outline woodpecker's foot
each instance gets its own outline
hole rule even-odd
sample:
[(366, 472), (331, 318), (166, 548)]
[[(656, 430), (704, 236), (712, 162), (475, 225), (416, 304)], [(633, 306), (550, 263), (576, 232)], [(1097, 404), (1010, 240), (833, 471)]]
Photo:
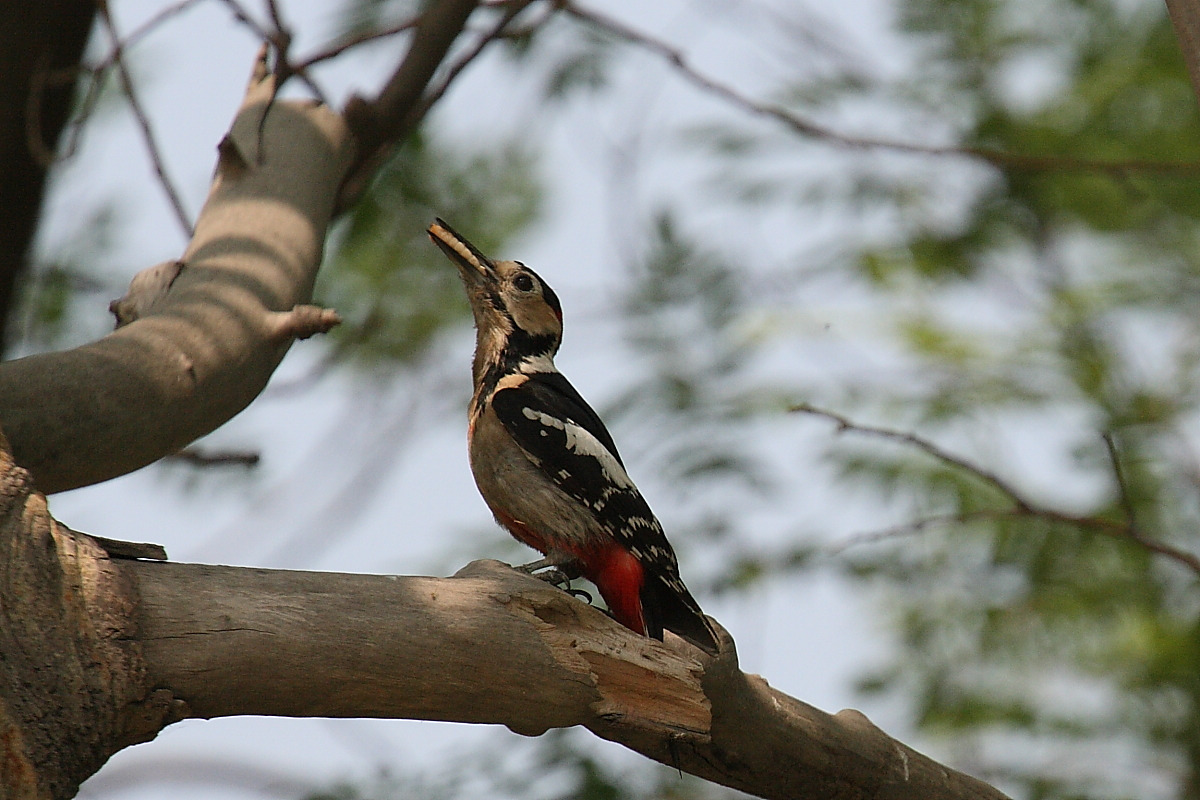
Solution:
[(577, 561), (562, 561), (548, 558), (544, 558), (527, 564), (516, 566), (515, 569), (521, 570), (562, 589), (570, 595), (584, 600), (587, 604), (591, 605), (593, 601), (591, 594), (585, 590), (572, 588), (569, 582), (582, 576), (582, 570)]
[(582, 571), (579, 564), (574, 561), (565, 561), (548, 558), (544, 558), (526, 564), (520, 565), (515, 568), (556, 585), (566, 585), (573, 579), (581, 577)]
[(549, 567), (535, 574), (536, 577), (553, 585), (568, 590), (570, 589), (570, 583), (571, 579), (567, 574), (557, 567)]

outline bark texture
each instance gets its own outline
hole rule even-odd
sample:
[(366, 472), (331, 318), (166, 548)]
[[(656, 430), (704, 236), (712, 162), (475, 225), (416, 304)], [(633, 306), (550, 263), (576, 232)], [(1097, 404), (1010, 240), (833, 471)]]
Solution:
[[(352, 140), (339, 115), (324, 106), (273, 100), (275, 82), (260, 61), (230, 133), (220, 145), (216, 177), (189, 247), (174, 269), (150, 268), (155, 274), (135, 281), (120, 308), (137, 318), (101, 340), (70, 351), (42, 354), (0, 364), (0, 413), (17, 462), (31, 471), (40, 490), (53, 493), (126, 474), (177, 450), (227, 421), (258, 395), (295, 337), (327, 328), (330, 321), (303, 309), (312, 291), (335, 198), (353, 154)], [(298, 324), (316, 316), (316, 325)]]
[(1005, 796), (989, 786), (939, 764), (891, 738), (854, 710), (831, 716), (771, 688), (762, 678), (741, 673), (732, 640), (724, 635), (722, 655), (714, 660), (675, 638), (664, 645), (634, 634), (593, 608), (532, 577), (495, 562), (476, 562), (450, 579), (282, 571), (150, 562), (123, 562), (141, 597), (136, 638), (143, 649), (149, 685), (185, 702), (192, 715), (206, 718), (240, 714), (345, 717), (388, 717), (503, 724), (522, 734), (537, 735), (552, 727), (580, 725), (670, 766), (767, 798), (834, 797), (849, 800), (999, 800)]
[(73, 534), (50, 518), (44, 496), (35, 492), (28, 472), (15, 466), (7, 452), (0, 450), (0, 798), (66, 798), (74, 796), (80, 782), (93, 773), (118, 749), (153, 737), (170, 716), (173, 707), (165, 693), (155, 696), (146, 693), (145, 670), (134, 635), (133, 612), (136, 601), (129, 579), (94, 541)]

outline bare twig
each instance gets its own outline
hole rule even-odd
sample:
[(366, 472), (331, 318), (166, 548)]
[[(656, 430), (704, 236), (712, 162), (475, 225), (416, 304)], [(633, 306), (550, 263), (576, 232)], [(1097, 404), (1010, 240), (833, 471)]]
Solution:
[[(1035, 518), (1046, 521), (1094, 531), (1106, 535), (1124, 538), (1128, 536), (1128, 525), (1097, 517), (1067, 514), (1047, 509), (1033, 507), (1025, 508), (1014, 507), (1005, 509), (985, 509), (968, 512), (940, 514), (920, 518), (888, 528), (854, 535), (826, 549), (825, 554), (835, 557), (853, 548), (920, 533), (935, 527), (976, 522)], [(1190, 558), (1186, 553), (1178, 553), (1170, 556), (1177, 560)]]
[(284, 83), (294, 72), (289, 59), (290, 48), (293, 38), (291, 31), (284, 23), (276, 0), (265, 0), (273, 29), (268, 34), (268, 40), (273, 46), (276, 56), (274, 71), (280, 84)]
[(502, 37), (512, 20), (531, 4), (534, 0), (513, 0), (504, 4), (504, 12), (494, 25), (480, 36), (473, 46), (466, 51), (450, 65), (440, 83), (424, 95), (414, 111), (417, 121), (423, 119), (428, 110), (439, 101), (451, 84), (472, 61), (493, 41)]
[(313, 95), (324, 105), (330, 105), (326, 94), (304, 70), (292, 64), (289, 58), (292, 36), (290, 29), (283, 23), (281, 13), (275, 0), (268, 0), (267, 5), (271, 23), (270, 29), (261, 24), (236, 0), (220, 0), (231, 12), (235, 20), (246, 27), (275, 54), (272, 70), (276, 80), (277, 90), (289, 79), (294, 76), (298, 77)]
[(852, 535), (841, 541), (821, 549), (822, 554), (831, 557), (838, 557), (852, 549), (921, 533), (931, 528), (967, 523), (979, 520), (993, 520), (999, 517), (1011, 517), (1014, 513), (1012, 509), (1003, 509), (962, 513), (940, 514), (923, 517), (899, 525)]
[(1137, 524), (1135, 509), (1131, 494), (1121, 462), (1114, 436), (1110, 430), (1101, 434), (1113, 470), (1113, 474), (1117, 484), (1119, 499), (1131, 532), (1136, 530)]
[(427, 7), (416, 24), (407, 53), (385, 86), (372, 101), (356, 95), (348, 101), (342, 114), (359, 144), (359, 155), (345, 182), (338, 206), (343, 209), (360, 194), (380, 163), (395, 144), (408, 133), (419, 118), (414, 112), (437, 69), (464, 28), (468, 18), (478, 5), (480, 0), (442, 0)]
[[(128, 34), (102, 59), (86, 69), (91, 77), (85, 95), (79, 104), (79, 108), (65, 133), (60, 159), (70, 158), (77, 150), (81, 132), (93, 113), (103, 88), (108, 71), (116, 65), (117, 59), (148, 35), (172, 18), (198, 4), (204, 0), (181, 0), (160, 10)], [(44, 84), (60, 78), (35, 75), (34, 93), (41, 94)], [(29, 118), (35, 121), (40, 110), (40, 103)], [(43, 162), (49, 165), (55, 158), (51, 152), (49, 160)], [(34, 152), (41, 154), (40, 149), (34, 148)], [(74, 79), (74, 71), (67, 78)]]
[(958, 156), (979, 159), (1001, 169), (1036, 171), (1093, 171), (1114, 174), (1133, 172), (1191, 175), (1200, 174), (1200, 162), (1171, 162), (1138, 160), (1108, 161), (1059, 155), (1043, 156), (1005, 152), (977, 146), (937, 146), (840, 133), (803, 117), (781, 106), (752, 100), (729, 85), (703, 74), (690, 65), (684, 52), (668, 43), (637, 30), (612, 17), (584, 8), (569, 0), (562, 0), (561, 9), (591, 26), (644, 49), (667, 61), (687, 80), (704, 91), (715, 95), (743, 111), (777, 121), (800, 135), (855, 149), (885, 149), (906, 153), (937, 156)]
[(1200, 100), (1200, 11), (1195, 4), (1184, 0), (1167, 0), (1166, 4), (1191, 80), (1194, 95)]
[(1133, 526), (1097, 517), (1067, 514), (1050, 509), (1031, 507), (1033, 508), (990, 509), (956, 514), (933, 515), (888, 528), (856, 535), (825, 550), (826, 556), (837, 557), (852, 548), (921, 533), (930, 528), (979, 521), (990, 521), (1032, 518), (1096, 532), (1110, 537), (1130, 540), (1150, 551), (1175, 561), (1200, 575), (1200, 558), (1193, 554), (1142, 535)]
[[(1127, 507), (1128, 521), (1123, 523), (1092, 516), (1075, 515), (1037, 505), (1028, 499), (1010, 484), (989, 471), (946, 451), (935, 444), (914, 434), (878, 427), (858, 424), (839, 414), (800, 403), (790, 410), (824, 418), (836, 423), (839, 431), (851, 431), (898, 442), (918, 449), (947, 465), (971, 475), (1001, 492), (1013, 503), (1013, 508), (975, 511), (928, 517), (881, 531), (862, 535), (838, 547), (838, 552), (854, 545), (922, 531), (935, 525), (960, 523), (988, 519), (1035, 518), (1089, 530), (1109, 536), (1129, 540), (1149, 551), (1173, 560), (1200, 576), (1200, 557), (1194, 554), (1145, 535), (1134, 524), (1131, 505)], [(1123, 477), (1118, 477), (1123, 495), (1128, 496)], [(1120, 472), (1113, 449), (1114, 467)]]
[(256, 451), (222, 450), (207, 450), (195, 447), (188, 447), (164, 457), (164, 461), (173, 461), (186, 463), (194, 466), (202, 467), (237, 466), (248, 468), (256, 467), (261, 462), (261, 454)]
[(346, 36), (336, 42), (329, 45), (295, 64), (294, 69), (298, 72), (302, 72), (317, 64), (337, 57), (349, 50), (360, 45), (399, 34), (414, 28), (419, 20), (419, 16), (414, 16), (400, 23), (376, 30), (363, 32)]
[(792, 407), (790, 411), (822, 417), (836, 423), (840, 431), (849, 430), (895, 441), (915, 447), (947, 465), (967, 473), (990, 485), (1004, 495), (1021, 511), (1030, 511), (1033, 507), (1012, 485), (998, 476), (948, 452), (932, 442), (911, 433), (878, 427), (858, 424), (839, 414), (803, 403)]
[[(1181, 551), (1145, 535), (1138, 523), (1133, 498), (1114, 437), (1111, 432), (1106, 432), (1102, 435), (1117, 484), (1120, 503), (1127, 519), (1124, 535), (1149, 550), (1180, 560)], [(1200, 573), (1200, 559), (1183, 554), (1187, 558), (1186, 563)]]
[(119, 43), (119, 47), (115, 46), (110, 50), (109, 54), (92, 68), (94, 72), (101, 73), (114, 66), (123, 53), (131, 48), (170, 19), (204, 0), (181, 0), (163, 8), (124, 37)]
[(123, 91), (127, 98), (132, 112), (141, 132), (146, 149), (165, 194), (183, 231), (189, 239), (194, 235), (191, 219), (184, 206), (180, 195), (167, 172), (166, 165), (158, 145), (149, 119), (137, 96), (134, 86), (132, 76), (124, 60), (124, 45), (117, 31), (106, 0), (97, 3), (100, 16), (112, 42), (112, 57)]

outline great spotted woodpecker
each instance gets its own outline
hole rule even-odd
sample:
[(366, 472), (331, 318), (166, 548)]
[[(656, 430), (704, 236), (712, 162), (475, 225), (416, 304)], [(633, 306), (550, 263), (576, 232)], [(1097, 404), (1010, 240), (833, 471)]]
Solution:
[(680, 578), (677, 560), (661, 526), (625, 470), (613, 439), (596, 413), (556, 368), (553, 360), (562, 339), (562, 309), (557, 295), (534, 271), (517, 261), (492, 261), (439, 218), (428, 230), (431, 240), (455, 263), (466, 287), (477, 330), (468, 431), (470, 464), (478, 489), (498, 522), (520, 541), (544, 554), (543, 565), (557, 567), (568, 575), (582, 575), (596, 585), (616, 620), (635, 632), (662, 640), (664, 627), (712, 655), (719, 649), (713, 628)]

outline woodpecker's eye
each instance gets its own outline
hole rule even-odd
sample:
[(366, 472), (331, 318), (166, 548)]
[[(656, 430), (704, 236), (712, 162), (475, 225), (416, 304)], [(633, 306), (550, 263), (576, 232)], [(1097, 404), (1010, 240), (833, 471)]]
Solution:
[(534, 288), (535, 284), (533, 278), (529, 275), (525, 273), (521, 273), (516, 276), (513, 282), (514, 286), (519, 290), (523, 292), (531, 292)]

